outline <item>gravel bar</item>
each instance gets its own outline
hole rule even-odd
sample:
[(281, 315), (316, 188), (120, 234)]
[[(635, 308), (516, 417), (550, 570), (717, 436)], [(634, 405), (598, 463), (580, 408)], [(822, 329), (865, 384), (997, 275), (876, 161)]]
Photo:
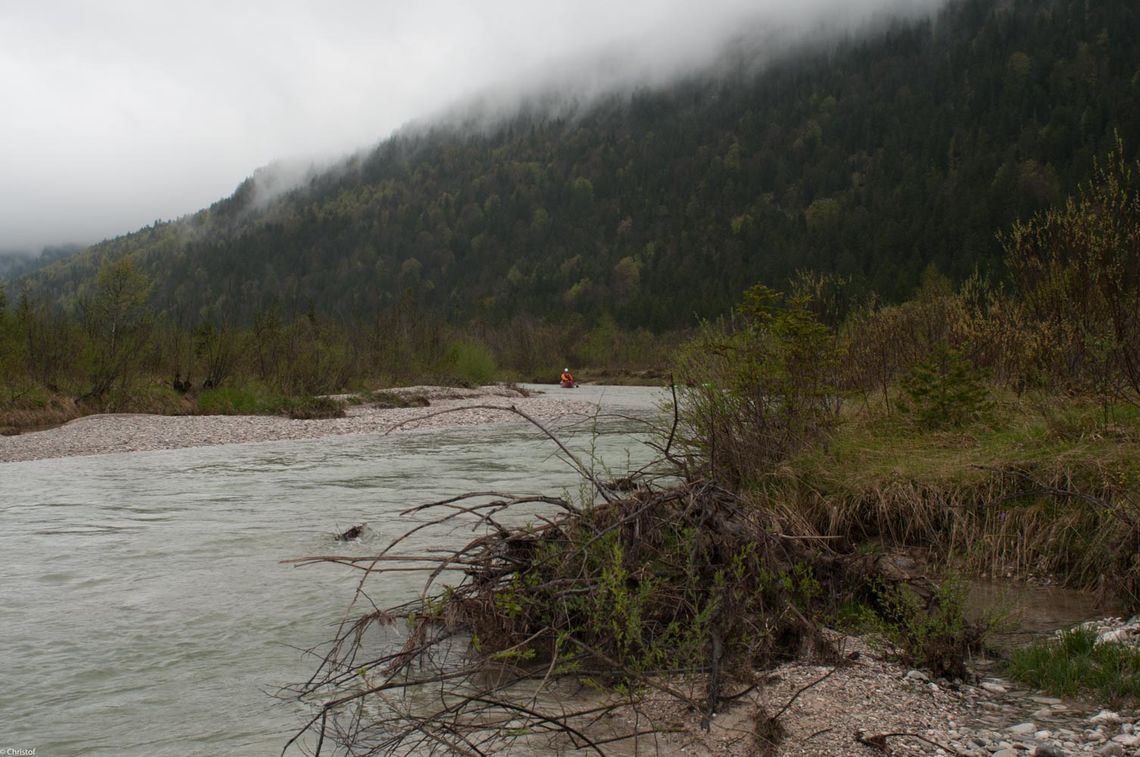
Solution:
[[(514, 407), (540, 421), (556, 423), (579, 420), (596, 412), (594, 403), (545, 395), (527, 397), (508, 387), (486, 387), (479, 389), (458, 389), (435, 387), (407, 387), (395, 393), (424, 396), (432, 402), (429, 407), (383, 408), (367, 405), (349, 406), (343, 419), (297, 420), (276, 416), (169, 416), (142, 414), (105, 414), (82, 417), (56, 428), (12, 436), (0, 436), (0, 463), (67, 457), (219, 445), (307, 439), (356, 434), (372, 434), (430, 428), (449, 428), (526, 421), (505, 408)], [(502, 411), (477, 406), (503, 406)]]

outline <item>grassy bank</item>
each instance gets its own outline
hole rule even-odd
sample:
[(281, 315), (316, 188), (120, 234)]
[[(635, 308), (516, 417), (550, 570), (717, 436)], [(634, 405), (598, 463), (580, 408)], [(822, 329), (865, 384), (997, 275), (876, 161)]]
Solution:
[(1131, 605), (1140, 602), (1140, 408), (1129, 404), (1111, 406), (1107, 423), (1103, 404), (1081, 398), (1002, 395), (986, 419), (954, 430), (930, 431), (880, 407), (848, 406), (826, 442), (801, 451), (763, 477), (749, 483), (750, 494), (762, 506), (780, 509), (818, 534), (843, 537), (846, 543), (864, 548), (921, 547), (971, 573), (1020, 578), (1050, 577), (1079, 588), (1096, 588), (1106, 579)]
[(81, 409), (72, 399), (37, 391), (14, 399), (0, 407), (0, 434), (15, 434), (60, 425), (84, 414)]

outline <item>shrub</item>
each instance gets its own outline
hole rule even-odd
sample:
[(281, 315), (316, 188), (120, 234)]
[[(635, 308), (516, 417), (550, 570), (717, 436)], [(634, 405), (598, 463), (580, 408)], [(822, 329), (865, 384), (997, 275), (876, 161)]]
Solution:
[(202, 414), (229, 415), (284, 415), (294, 419), (315, 419), (345, 417), (345, 405), (344, 401), (322, 396), (306, 396), (290, 397), (274, 393), (256, 385), (239, 387), (220, 387), (203, 391), (197, 398), (197, 411)]
[(313, 397), (302, 397), (292, 398), (286, 402), (287, 414), (292, 419), (300, 419), (304, 420), (338, 418), (345, 416), (345, 403), (330, 397), (317, 396)]
[(197, 398), (197, 410), (202, 414), (227, 415), (268, 415), (285, 413), (287, 400), (282, 396), (274, 394), (255, 386), (231, 387), (227, 386), (202, 391)]
[(899, 648), (902, 657), (907, 663), (927, 668), (936, 675), (957, 678), (966, 677), (965, 660), (969, 652), (979, 649), (988, 631), (997, 623), (995, 618), (972, 624), (965, 616), (967, 590), (964, 581), (949, 576), (940, 582), (929, 597), (923, 598), (916, 591), (905, 585), (876, 586), (872, 600), (881, 631)]
[(1076, 627), (1061, 633), (1058, 638), (1029, 645), (1013, 651), (1008, 664), (1008, 672), (1013, 677), (1035, 687), (1060, 695), (1072, 697), (1081, 694), (1095, 694), (1098, 698), (1117, 703), (1135, 703), (1140, 701), (1140, 650), (1116, 643), (1096, 644), (1097, 632), (1091, 629)]
[(686, 387), (679, 397), (685, 445), (690, 456), (703, 462), (714, 477), (732, 485), (758, 478), (790, 455), (822, 437), (834, 422), (838, 409), (833, 369), (837, 358), (834, 338), (809, 310), (806, 297), (787, 297), (760, 284), (748, 291), (734, 321), (729, 324), (706, 324), (700, 335), (682, 350), (677, 373)]
[(422, 394), (404, 394), (388, 391), (379, 390), (370, 393), (365, 396), (364, 400), (378, 408), (385, 409), (413, 407), (425, 407), (430, 405), (430, 400)]
[(1026, 222), (1018, 222), (1001, 238), (1010, 272), (1034, 321), (1035, 338), (1033, 355), (1038, 373), (1058, 378), (1063, 384), (1107, 395), (1130, 391), (1132, 397), (1140, 396), (1140, 244), (1140, 163), (1126, 162), (1120, 137), (1104, 162), (1097, 162), (1092, 180), (1081, 186), (1077, 198), (1069, 198), (1064, 206), (1039, 213)]
[(446, 351), (444, 372), (461, 383), (472, 385), (481, 385), (491, 383), (496, 376), (497, 368), (494, 356), (486, 345), (474, 339), (466, 339), (450, 343)]

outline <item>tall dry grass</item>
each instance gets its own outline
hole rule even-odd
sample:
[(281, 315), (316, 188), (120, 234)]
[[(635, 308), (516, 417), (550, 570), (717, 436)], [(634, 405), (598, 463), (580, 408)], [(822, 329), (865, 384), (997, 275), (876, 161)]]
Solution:
[(1123, 423), (1106, 426), (1096, 401), (1054, 398), (1066, 406), (1044, 410), (1040, 405), (1006, 396), (997, 419), (953, 432), (925, 433), (896, 416), (849, 412), (826, 446), (804, 450), (757, 482), (751, 494), (756, 506), (780, 509), (790, 528), (850, 545), (923, 548), (971, 573), (1022, 578), (1051, 576), (1077, 588), (1112, 590), (1137, 605), (1140, 600), (1140, 412), (1122, 408)]

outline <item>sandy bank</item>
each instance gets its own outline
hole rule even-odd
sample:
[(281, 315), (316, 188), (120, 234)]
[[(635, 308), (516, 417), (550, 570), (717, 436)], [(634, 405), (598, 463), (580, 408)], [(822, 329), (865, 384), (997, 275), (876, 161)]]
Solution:
[(430, 407), (384, 409), (364, 404), (347, 408), (345, 418), (318, 420), (295, 420), (274, 416), (168, 416), (133, 414), (108, 414), (83, 417), (54, 429), (12, 436), (0, 436), (0, 463), (52, 458), (218, 445), (319, 438), (338, 435), (383, 433), (402, 423), (397, 431), (430, 428), (442, 428), (525, 421), (513, 413), (477, 407), (481, 405), (512, 406), (542, 421), (573, 420), (593, 413), (595, 405), (552, 393), (526, 397), (509, 388), (492, 386), (471, 390), (434, 387), (412, 387), (399, 391), (427, 396), (431, 401)]

